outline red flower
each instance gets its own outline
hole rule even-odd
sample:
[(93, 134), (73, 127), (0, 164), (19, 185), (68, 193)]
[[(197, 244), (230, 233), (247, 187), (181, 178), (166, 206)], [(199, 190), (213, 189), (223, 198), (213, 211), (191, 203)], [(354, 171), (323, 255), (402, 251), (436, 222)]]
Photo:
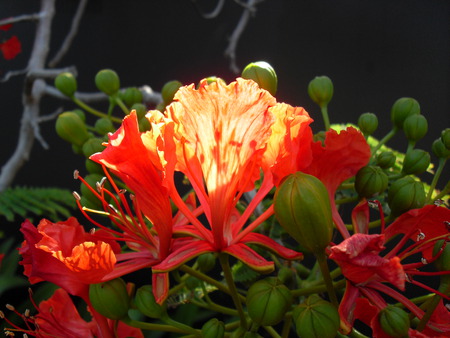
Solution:
[[(121, 337), (130, 337), (139, 338), (143, 337), (141, 330), (129, 326), (120, 321), (117, 326), (119, 327), (115, 328), (116, 323), (103, 317), (96, 313), (94, 318), (90, 321), (85, 321), (80, 315), (68, 293), (63, 289), (57, 289), (49, 299), (41, 302), (38, 307), (34, 305), (38, 311), (37, 315), (29, 316), (24, 316), (14, 311), (26, 321), (27, 329), (23, 329), (4, 318), (12, 328), (6, 328), (6, 333), (11, 331), (20, 332), (40, 338), (57, 337), (63, 338), (68, 337), (100, 337), (104, 338)], [(99, 325), (99, 321), (102, 321), (102, 325)]]
[(53, 283), (61, 287), (71, 294), (82, 297), (86, 301), (88, 297), (88, 285), (101, 282), (107, 274), (113, 270), (116, 260), (115, 253), (120, 252), (120, 248), (114, 241), (106, 242), (102, 240), (95, 234), (86, 233), (84, 229), (75, 218), (71, 217), (67, 221), (54, 223), (43, 218), (37, 228), (27, 220), (21, 225), (21, 231), (24, 235), (25, 239), (19, 251), (23, 258), (20, 264), (24, 266), (24, 273), (32, 284), (45, 280)]
[[(267, 261), (247, 245), (251, 243), (260, 245), (288, 259), (300, 258), (300, 254), (287, 249), (265, 236), (252, 232), (256, 227), (273, 214), (272, 206), (244, 229), (246, 223), (253, 212), (277, 181), (292, 170), (288, 163), (292, 154), (292, 143), (301, 139), (308, 145), (305, 149), (306, 162), (310, 161), (309, 145), (311, 141), (311, 134), (308, 125), (312, 121), (303, 109), (280, 104), (266, 91), (261, 89), (253, 81), (240, 79), (228, 85), (218, 82), (208, 84), (204, 79), (197, 90), (193, 85), (180, 88), (171, 105), (167, 107), (165, 116), (155, 110), (150, 117), (153, 132), (143, 135), (144, 144), (150, 149), (156, 149), (166, 162), (164, 171), (173, 201), (190, 222), (189, 226), (174, 227), (174, 232), (192, 237), (184, 239), (180, 247), (173, 252), (161, 263), (152, 268), (156, 271), (169, 271), (198, 255), (205, 252), (226, 252), (257, 270), (264, 271), (273, 269), (273, 263)], [(199, 221), (196, 214), (182, 200), (175, 186), (174, 170), (180, 171), (187, 176), (195, 191), (208, 224), (208, 229)], [(264, 176), (259, 189), (242, 215), (237, 212), (236, 205), (244, 193), (253, 189), (262, 172)], [(302, 153), (298, 150), (294, 158), (301, 158)]]
[[(420, 320), (425, 312), (396, 290), (385, 285), (386, 282), (392, 284), (398, 289), (405, 290), (405, 283), (409, 282), (436, 293), (448, 299), (449, 297), (414, 280), (413, 275), (426, 275), (441, 274), (441, 272), (423, 272), (418, 269), (432, 261), (432, 251), (437, 241), (442, 239), (449, 240), (450, 236), (446, 223), (450, 218), (450, 209), (433, 205), (428, 205), (420, 209), (412, 210), (402, 215), (385, 230), (382, 225), (382, 234), (355, 233), (339, 244), (331, 247), (329, 258), (333, 259), (341, 268), (343, 274), (347, 280), (347, 284), (344, 296), (340, 304), (339, 310), (345, 331), (352, 329), (354, 319), (365, 317), (364, 310), (355, 311), (356, 301), (361, 297), (367, 298), (378, 311), (387, 306), (386, 302), (380, 294), (385, 294), (400, 302)], [(356, 228), (368, 232), (368, 207), (367, 202), (363, 201), (354, 209), (352, 217)], [(397, 245), (387, 253), (381, 255), (385, 250), (384, 244), (399, 234), (404, 235), (399, 240)], [(417, 253), (421, 254), (420, 261), (413, 263), (405, 263), (404, 260)], [(439, 325), (440, 330), (450, 331), (450, 326), (450, 325)], [(407, 245), (408, 240), (413, 240), (413, 244)]]
[[(21, 44), (19, 40), (16, 36), (12, 36), (12, 37), (5, 41), (1, 43), (0, 44), (0, 50), (3, 54), (3, 55), (6, 60), (10, 60), (16, 57), (21, 51)], [(12, 24), (10, 24), (6, 25), (0, 26), (0, 30), (4, 30), (5, 31), (9, 30), (12, 26)]]
[(313, 158), (311, 163), (303, 172), (310, 174), (320, 179), (324, 184), (328, 191), (332, 207), (333, 219), (342, 236), (346, 238), (349, 234), (342, 219), (339, 215), (335, 202), (335, 193), (340, 184), (347, 179), (354, 176), (358, 171), (368, 163), (371, 155), (371, 150), (364, 137), (358, 130), (349, 126), (346, 130), (343, 130), (339, 133), (332, 129), (326, 132), (326, 136), (324, 144), (317, 142), (312, 145)]

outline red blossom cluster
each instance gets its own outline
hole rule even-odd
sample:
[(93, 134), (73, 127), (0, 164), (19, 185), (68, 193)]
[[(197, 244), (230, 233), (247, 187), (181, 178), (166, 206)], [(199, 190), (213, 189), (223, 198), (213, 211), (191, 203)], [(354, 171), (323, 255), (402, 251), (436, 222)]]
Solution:
[[(0, 43), (0, 51), (2, 52), (3, 56), (6, 60), (10, 60), (15, 58), (21, 51), (21, 43), (17, 36), (13, 36), (8, 39), (1, 42)], [(4, 31), (8, 31), (12, 26), (12, 24), (10, 24), (6, 25), (0, 26), (0, 30)]]

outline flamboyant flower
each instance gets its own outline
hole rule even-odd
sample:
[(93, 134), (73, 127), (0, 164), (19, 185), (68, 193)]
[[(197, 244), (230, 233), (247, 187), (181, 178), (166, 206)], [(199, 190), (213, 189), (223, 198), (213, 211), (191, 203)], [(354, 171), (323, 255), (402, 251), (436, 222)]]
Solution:
[[(0, 51), (2, 52), (3, 56), (6, 60), (10, 60), (16, 57), (21, 51), (21, 44), (19, 40), (16, 36), (12, 36), (12, 37), (2, 42), (0, 42)], [(10, 29), (12, 26), (12, 24), (10, 24), (6, 25), (0, 26), (0, 30), (6, 31)]]
[(28, 310), (23, 316), (10, 306), (7, 306), (26, 322), (27, 329), (22, 328), (11, 322), (6, 317), (4, 318), (11, 327), (5, 329), (6, 336), (14, 336), (14, 332), (19, 332), (39, 338), (44, 338), (53, 337), (57, 338), (76, 337), (100, 337), (104, 338), (121, 337), (130, 337), (139, 338), (143, 337), (142, 331), (138, 329), (131, 327), (122, 322), (116, 323), (96, 313), (93, 318), (89, 321), (84, 320), (80, 315), (75, 305), (67, 292), (63, 289), (57, 289), (51, 297), (47, 300), (40, 302), (38, 306), (32, 301), (38, 313), (34, 315), (30, 315)]
[(99, 283), (113, 270), (116, 259), (115, 255), (120, 252), (120, 247), (115, 241), (106, 239), (95, 234), (86, 233), (84, 229), (75, 218), (71, 217), (67, 221), (54, 223), (45, 219), (41, 220), (37, 227), (27, 220), (22, 224), (21, 229), (25, 239), (19, 251), (23, 258), (20, 264), (24, 266), (24, 273), (32, 284), (45, 280), (54, 283), (73, 295), (80, 296), (86, 301), (88, 297), (88, 284)]
[(363, 167), (368, 163), (371, 155), (371, 150), (364, 137), (358, 130), (349, 126), (346, 130), (343, 130), (339, 133), (332, 129), (326, 132), (326, 136), (324, 145), (319, 141), (312, 144), (312, 154), (313, 158), (310, 165), (304, 169), (299, 169), (320, 179), (327, 189), (329, 194), (332, 209), (333, 219), (342, 236), (346, 238), (349, 234), (342, 219), (339, 214), (335, 202), (335, 193), (340, 184), (347, 179), (352, 177)]
[[(203, 79), (196, 90), (193, 85), (180, 88), (174, 98), (174, 102), (168, 106), (164, 115), (157, 111), (151, 112), (152, 134), (145, 134), (142, 138), (147, 148), (156, 150), (165, 161), (164, 171), (173, 201), (190, 222), (189, 226), (174, 227), (174, 232), (192, 237), (183, 240), (183, 244), (153, 269), (157, 271), (167, 271), (173, 269), (199, 254), (207, 252), (223, 252), (231, 255), (257, 270), (264, 271), (273, 269), (273, 263), (267, 261), (247, 245), (257, 244), (275, 252), (284, 258), (293, 259), (299, 258), (300, 254), (287, 249), (264, 235), (252, 232), (256, 227), (273, 214), (273, 207), (269, 208), (246, 226), (248, 220), (267, 193), (286, 175), (292, 172), (292, 162), (297, 160), (307, 165), (311, 159), (310, 147), (312, 134), (309, 127), (312, 120), (302, 108), (295, 108), (285, 104), (279, 104), (267, 91), (260, 89), (255, 82), (239, 78), (228, 85), (219, 81), (209, 84)], [(179, 195), (174, 180), (174, 170), (182, 172), (190, 180), (208, 224), (206, 228), (193, 212), (188, 208)], [(263, 176), (259, 187), (243, 214), (237, 212), (236, 206), (243, 194), (255, 188), (255, 182)]]
[[(345, 293), (339, 308), (342, 323), (345, 331), (350, 331), (356, 317), (365, 315), (355, 311), (356, 301), (362, 297), (367, 298), (379, 311), (388, 305), (380, 294), (384, 294), (400, 302), (419, 319), (424, 315), (423, 311), (403, 295), (385, 283), (391, 284), (400, 291), (404, 291), (406, 282), (411, 283), (449, 299), (449, 297), (413, 279), (414, 275), (429, 275), (450, 274), (450, 271), (442, 272), (426, 272), (418, 270), (436, 258), (431, 255), (436, 242), (442, 239), (449, 241), (450, 235), (447, 223), (450, 218), (450, 209), (433, 205), (428, 205), (420, 209), (414, 209), (402, 215), (385, 229), (383, 223), (381, 234), (368, 234), (368, 205), (367, 201), (362, 201), (354, 210), (352, 216), (356, 233), (345, 239), (339, 244), (331, 247), (329, 258), (334, 260), (340, 266), (347, 281)], [(387, 252), (385, 244), (396, 237), (397, 244)], [(440, 330), (450, 331), (450, 325), (432, 324)], [(411, 259), (416, 254), (421, 254), (419, 260), (413, 263), (405, 262), (407, 258)], [(378, 203), (380, 210), (382, 205)]]

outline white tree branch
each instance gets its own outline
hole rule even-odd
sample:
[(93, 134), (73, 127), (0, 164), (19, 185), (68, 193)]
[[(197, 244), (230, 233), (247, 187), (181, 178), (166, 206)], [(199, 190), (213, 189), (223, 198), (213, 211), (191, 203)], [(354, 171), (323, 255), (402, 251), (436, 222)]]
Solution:
[(211, 12), (207, 13), (203, 12), (197, 3), (196, 0), (192, 0), (197, 10), (202, 17), (206, 19), (212, 19), (218, 16), (222, 10), (223, 6), (224, 6), (225, 0), (219, 0), (216, 6)]
[(9, 18), (4, 19), (0, 20), (0, 26), (6, 25), (8, 24), (12, 24), (23, 21), (38, 21), (41, 17), (41, 13), (36, 13), (34, 14), (26, 14)]

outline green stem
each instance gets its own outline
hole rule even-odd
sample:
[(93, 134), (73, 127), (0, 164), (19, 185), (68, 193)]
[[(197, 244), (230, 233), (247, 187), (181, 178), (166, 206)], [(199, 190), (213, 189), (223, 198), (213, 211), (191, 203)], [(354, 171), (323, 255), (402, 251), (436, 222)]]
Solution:
[(322, 107), (320, 107), (321, 111), (324, 122), (325, 127), (325, 131), (328, 131), (330, 128), (330, 124), (328, 112), (327, 105), (326, 105)]
[(125, 115), (127, 115), (131, 112), (130, 111), (126, 106), (122, 100), (121, 100), (119, 96), (115, 96), (117, 97), (114, 97), (114, 100), (117, 105), (121, 108)]
[(218, 256), (220, 264), (221, 264), (225, 279), (227, 283), (228, 287), (230, 291), (230, 295), (232, 298), (236, 308), (239, 314), (241, 327), (247, 329), (247, 323), (245, 314), (242, 305), (240, 297), (233, 279), (232, 272), (229, 263), (228, 255), (226, 254), (220, 253)]
[(438, 305), (442, 297), (436, 294), (431, 298), (431, 299), (427, 305), (427, 308), (416, 329), (419, 332), (424, 330), (427, 323), (431, 317), (435, 309)]
[(120, 320), (130, 326), (141, 329), (154, 331), (165, 332), (170, 332), (184, 334), (190, 333), (183, 329), (170, 325), (160, 324), (150, 323), (133, 320), (129, 318), (125, 318)]
[[(327, 291), (326, 285), (322, 284), (320, 285), (304, 288), (293, 290), (291, 292), (292, 296), (295, 297), (306, 296), (317, 293), (322, 293), (326, 291)], [(344, 279), (337, 282), (333, 283), (333, 288), (336, 289), (341, 289), (345, 287), (345, 285), (346, 281)]]
[(292, 314), (289, 315), (287, 314), (286, 313), (284, 323), (282, 328), (281, 335), (282, 338), (288, 338), (289, 336), (292, 320)]
[(161, 318), (161, 320), (165, 322), (167, 324), (180, 329), (180, 330), (184, 330), (185, 333), (194, 334), (194, 335), (198, 335), (200, 331), (193, 328), (189, 326), (179, 322), (172, 319), (166, 314), (166, 315)]
[(355, 329), (353, 328), (351, 332), (348, 335), (348, 337), (355, 338), (367, 338), (369, 337), (361, 333)]
[(327, 291), (328, 294), (331, 302), (337, 309), (339, 305), (339, 304), (334, 288), (332, 279), (331, 278), (329, 269), (327, 263), (327, 258), (325, 254), (326, 253), (320, 252), (315, 254), (316, 257), (320, 267)]
[(442, 172), (446, 162), (446, 159), (444, 158), (440, 158), (439, 161), (438, 167), (431, 183), (429, 189), (427, 196), (427, 200), (426, 198), (427, 203), (431, 203), (432, 195), (434, 190), (436, 186), (440, 176)]
[(375, 156), (377, 151), (394, 136), (395, 136), (399, 129), (395, 127), (392, 130), (386, 134), (372, 150), (372, 155)]
[(271, 337), (276, 338), (281, 338), (281, 337), (272, 326), (263, 326), (264, 329), (269, 333)]
[(106, 118), (110, 118), (111, 120), (112, 121), (118, 123), (122, 123), (122, 119), (116, 117), (110, 116), (99, 111), (87, 105), (76, 97), (73, 97), (72, 99), (74, 103), (81, 107), (82, 108), (86, 111), (98, 117)]

